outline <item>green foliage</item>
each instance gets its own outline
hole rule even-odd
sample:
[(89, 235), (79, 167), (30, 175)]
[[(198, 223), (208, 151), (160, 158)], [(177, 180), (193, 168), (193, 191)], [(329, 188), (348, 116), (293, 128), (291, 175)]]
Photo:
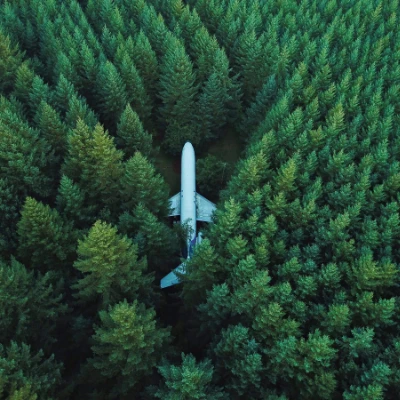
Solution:
[(58, 270), (64, 273), (64, 269), (71, 265), (75, 257), (77, 234), (70, 223), (65, 223), (56, 210), (30, 197), (27, 197), (21, 211), (21, 218), (17, 226), (17, 230), (19, 242), (18, 249), (18, 254), (25, 264), (33, 267), (45, 272), (51, 270)]
[(149, 291), (153, 278), (144, 275), (148, 266), (145, 258), (138, 259), (138, 246), (131, 241), (128, 237), (117, 234), (117, 229), (102, 221), (96, 221), (84, 239), (79, 241), (77, 252), (78, 259), (73, 266), (84, 275), (73, 287), (77, 292), (76, 296), (83, 302), (98, 302), (104, 308), (117, 303), (125, 298), (131, 301), (135, 300), (139, 292)]
[(126, 85), (114, 65), (109, 61), (99, 66), (99, 70), (97, 80), (97, 100), (99, 109), (105, 121), (112, 124), (116, 124), (126, 106), (128, 99)]
[(85, 191), (90, 199), (96, 199), (98, 205), (110, 206), (117, 201), (121, 178), (123, 173), (123, 167), (122, 163), (123, 153), (115, 148), (113, 140), (99, 123), (92, 132), (82, 120), (79, 119), (76, 127), (68, 137), (67, 155), (61, 172), (78, 184), (81, 189)]
[[(398, 17), (399, 1), (287, 1), (147, 0), (31, 1), (4, 1), (0, 10), (0, 256), (3, 311), (1, 341), (21, 340), (49, 354), (54, 351), (66, 365), (61, 392), (43, 393), (29, 378), (12, 385), (0, 379), (5, 399), (111, 397), (169, 398), (298, 399), (396, 399), (400, 390), (398, 273), (400, 240), (399, 194), (400, 182), (400, 62)], [(152, 144), (177, 157), (188, 140), (204, 155), (198, 162), (198, 191), (213, 200), (220, 198), (213, 224), (199, 226), (206, 238), (187, 262), (183, 284), (156, 294), (144, 270), (146, 263), (158, 280), (178, 264), (180, 240), (186, 225), (167, 226), (169, 189), (153, 165)], [(212, 141), (230, 142), (230, 132), (247, 146), (233, 172), (220, 160), (205, 154)], [(175, 337), (170, 362), (158, 363), (164, 351), (161, 338), (155, 349), (140, 334), (140, 324), (149, 327), (149, 337), (158, 337), (155, 314), (163, 320), (160, 326), (172, 325)], [(98, 308), (113, 305), (104, 323), (90, 343)], [(100, 349), (77, 380), (77, 373), (90, 355), (90, 344)], [(136, 299), (147, 305), (156, 304), (156, 313), (148, 318)], [(71, 294), (71, 284), (82, 282), (76, 301)], [(78, 237), (83, 252), (73, 270)], [(74, 314), (60, 318), (66, 305)], [(71, 324), (71, 333), (59, 332)], [(173, 360), (180, 353), (192, 355)], [(33, 326), (36, 318), (44, 329)]]
[(0, 88), (0, 92), (6, 93), (10, 91), (16, 75), (18, 67), (22, 64), (22, 58), (23, 56), (20, 52), (17, 46), (13, 46), (9, 37), (9, 36), (4, 35), (4, 33), (0, 31), (0, 72), (1, 79)]
[(152, 368), (156, 366), (169, 340), (169, 329), (158, 327), (155, 320), (155, 313), (152, 309), (148, 309), (142, 304), (135, 300), (132, 304), (125, 300), (106, 311), (99, 311), (101, 325), (95, 327), (92, 350), (95, 356), (89, 362), (91, 366), (100, 372), (104, 379), (110, 379), (112, 384), (109, 398), (115, 398), (131, 390), (147, 375), (151, 373)]
[(172, 365), (167, 362), (157, 368), (163, 377), (164, 383), (162, 387), (155, 392), (155, 397), (168, 400), (201, 399), (220, 399), (227, 398), (221, 388), (217, 388), (212, 384), (213, 370), (214, 369), (210, 360), (206, 359), (198, 363), (192, 354), (186, 355), (182, 352), (182, 364), (178, 366)]
[(127, 158), (129, 158), (134, 155), (137, 151), (147, 157), (151, 156), (153, 151), (152, 146), (152, 136), (144, 129), (141, 121), (137, 113), (132, 108), (129, 103), (122, 114), (117, 127), (116, 138), (116, 143), (124, 152)]
[(121, 180), (121, 192), (125, 210), (132, 210), (140, 203), (146, 204), (147, 208), (156, 215), (165, 216), (168, 214), (168, 189), (160, 174), (156, 172), (154, 167), (141, 152), (137, 151), (131, 158), (124, 163), (124, 174)]
[(36, 353), (32, 352), (29, 346), (24, 343), (19, 344), (13, 341), (7, 348), (0, 344), (0, 396), (8, 400), (35, 400), (41, 398), (51, 399), (53, 395), (56, 395), (56, 391), (61, 381), (61, 365), (54, 360), (54, 355), (48, 358), (44, 358), (44, 354), (41, 350)]
[(0, 343), (7, 344), (14, 340), (32, 344), (39, 348), (44, 348), (48, 349), (50, 345), (57, 341), (55, 334), (55, 323), (62, 314), (66, 312), (68, 306), (63, 303), (63, 279), (53, 271), (35, 275), (33, 271), (29, 271), (13, 257), (9, 265), (0, 261), (0, 304), (1, 314)]
[(159, 96), (163, 103), (161, 114), (167, 124), (165, 138), (163, 143), (167, 151), (172, 154), (176, 154), (180, 152), (185, 142), (190, 141), (194, 145), (199, 144), (198, 137), (191, 124), (191, 116), (195, 111), (195, 98), (197, 91), (195, 84), (195, 74), (193, 71), (192, 63), (185, 51), (184, 47), (175, 41), (172, 41), (165, 55), (161, 66), (160, 91)]
[(218, 193), (224, 188), (232, 173), (232, 166), (213, 155), (207, 155), (205, 158), (197, 159), (196, 166), (196, 181), (199, 192), (203, 195), (211, 200), (216, 200), (218, 197)]

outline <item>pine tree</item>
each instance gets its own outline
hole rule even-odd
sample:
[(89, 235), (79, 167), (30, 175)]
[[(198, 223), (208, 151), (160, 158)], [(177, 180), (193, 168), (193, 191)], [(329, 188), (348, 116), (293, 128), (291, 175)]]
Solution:
[(2, 365), (0, 376), (0, 395), (4, 398), (15, 400), (34, 400), (40, 398), (50, 399), (56, 394), (61, 382), (61, 377), (62, 365), (55, 360), (53, 355), (45, 359), (42, 349), (35, 354), (27, 344), (13, 341), (9, 346), (5, 347), (0, 344), (0, 365)]
[(76, 297), (85, 303), (98, 302), (103, 309), (115, 304), (125, 298), (131, 301), (135, 300), (140, 292), (150, 291), (152, 277), (144, 275), (147, 265), (145, 258), (138, 259), (138, 247), (128, 237), (117, 234), (117, 229), (104, 222), (96, 221), (88, 233), (84, 240), (79, 240), (78, 251), (78, 260), (74, 262), (74, 267), (83, 273), (83, 277), (72, 287), (77, 291)]
[(0, 75), (2, 78), (0, 84), (0, 92), (7, 93), (12, 89), (12, 85), (14, 81), (17, 71), (17, 69), (21, 66), (23, 54), (19, 50), (17, 46), (12, 46), (10, 38), (0, 31)]
[(134, 111), (128, 103), (121, 117), (117, 127), (117, 131), (116, 144), (125, 152), (125, 157), (129, 158), (134, 155), (135, 152), (139, 152), (146, 157), (151, 156), (153, 152), (152, 143), (152, 136), (144, 129), (137, 113)]
[(92, 132), (82, 120), (78, 120), (76, 128), (68, 138), (68, 154), (62, 169), (62, 173), (77, 183), (82, 190), (87, 194), (90, 201), (96, 200), (98, 207), (105, 206), (112, 207), (117, 213), (120, 182), (123, 172), (123, 168), (122, 163), (123, 153), (115, 148), (113, 140), (99, 123)]
[(152, 368), (156, 366), (166, 346), (169, 342), (169, 329), (158, 327), (155, 320), (155, 312), (136, 301), (130, 303), (125, 300), (105, 311), (100, 311), (101, 326), (95, 326), (95, 333), (93, 337), (94, 344), (92, 348), (94, 355), (89, 361), (89, 365), (98, 370), (104, 379), (109, 379), (111, 383), (111, 392), (108, 398), (115, 398), (121, 395), (132, 394), (140, 381), (152, 372)]
[(65, 273), (64, 268), (69, 267), (72, 263), (75, 257), (75, 250), (77, 237), (70, 223), (64, 223), (57, 211), (30, 197), (27, 197), (21, 212), (21, 218), (17, 225), (17, 229), (19, 241), (18, 254), (25, 264), (45, 272), (51, 270), (58, 270)]
[(0, 165), (3, 172), (0, 176), (15, 183), (15, 188), (23, 193), (35, 193), (41, 196), (48, 196), (51, 190), (50, 180), (47, 174), (48, 165), (51, 164), (53, 157), (50, 147), (46, 140), (42, 138), (37, 130), (31, 128), (26, 121), (22, 120), (20, 116), (7, 109), (1, 113), (0, 126), (2, 133), (0, 137)]
[[(125, 108), (128, 101), (126, 83), (122, 80), (121, 76), (115, 67), (110, 61), (106, 61), (105, 63), (100, 65), (96, 83), (97, 89), (97, 101), (99, 106), (99, 110), (106, 123), (110, 124), (111, 127), (115, 126), (122, 113)], [(131, 82), (125, 82), (128, 84)]]
[(135, 110), (146, 127), (150, 127), (149, 122), (152, 107), (150, 98), (145, 88), (144, 82), (141, 77), (132, 60), (126, 52), (122, 57), (121, 63), (118, 65), (123, 81), (126, 86), (127, 102), (132, 105), (133, 110)]
[(41, 101), (38, 108), (34, 118), (37, 127), (40, 131), (43, 136), (48, 142), (54, 150), (59, 156), (63, 155), (66, 147), (67, 139), (67, 128), (56, 111), (45, 101)]
[(124, 168), (125, 170), (124, 175), (121, 181), (121, 192), (124, 202), (124, 209), (131, 210), (140, 203), (146, 204), (146, 207), (156, 215), (165, 216), (168, 214), (168, 189), (166, 183), (159, 173), (157, 173), (154, 167), (140, 152), (136, 152), (125, 164)]
[(222, 389), (213, 385), (212, 381), (214, 369), (210, 360), (206, 359), (198, 363), (192, 354), (186, 355), (182, 352), (182, 364), (178, 366), (172, 365), (165, 361), (158, 369), (164, 380), (163, 384), (154, 395), (158, 398), (169, 400), (176, 400), (180, 399), (184, 400), (195, 399), (223, 399), (228, 398)]
[(73, 222), (75, 227), (80, 228), (86, 227), (86, 225), (94, 223), (96, 206), (87, 204), (87, 199), (83, 190), (71, 179), (64, 175), (62, 175), (56, 199), (56, 203), (57, 209), (60, 214), (65, 220)]
[(29, 97), (35, 75), (30, 66), (28, 62), (24, 61), (17, 69), (14, 83), (13, 94), (24, 106), (25, 110), (30, 114), (27, 115), (31, 116), (29, 105)]
[(159, 73), (159, 67), (156, 55), (147, 37), (141, 28), (135, 39), (134, 45), (129, 53), (129, 54), (135, 65), (143, 81), (144, 86), (151, 99), (151, 103), (154, 104), (157, 85), (158, 85)]
[(198, 118), (199, 132), (204, 141), (208, 141), (217, 138), (221, 135), (220, 130), (227, 123), (228, 117), (228, 112), (229, 102), (233, 99), (230, 95), (230, 90), (232, 86), (229, 76), (229, 68), (228, 61), (225, 54), (217, 52), (213, 71), (205, 83), (201, 94), (198, 101)]
[(119, 228), (133, 239), (139, 245), (139, 254), (146, 255), (150, 270), (157, 270), (166, 264), (176, 249), (177, 240), (170, 228), (166, 225), (164, 221), (160, 221), (155, 214), (142, 203), (140, 203), (130, 212), (125, 212), (120, 216), (119, 223)]
[(161, 75), (160, 82), (161, 88), (160, 97), (163, 103), (161, 113), (167, 124), (166, 134), (164, 141), (165, 147), (168, 152), (172, 154), (178, 154), (186, 141), (190, 141), (195, 145), (199, 143), (201, 139), (193, 129), (192, 120), (194, 113), (194, 100), (197, 90), (195, 83), (196, 78), (192, 68), (192, 64), (185, 51), (184, 47), (173, 41), (165, 54), (161, 68)]
[(12, 340), (29, 343), (38, 348), (49, 349), (50, 345), (57, 341), (55, 333), (56, 324), (59, 317), (66, 312), (68, 306), (63, 303), (63, 280), (55, 272), (48, 272), (44, 275), (39, 274), (35, 276), (33, 271), (29, 271), (12, 256), (10, 264), (0, 262), (0, 281), (1, 317), (0, 342), (7, 345)]

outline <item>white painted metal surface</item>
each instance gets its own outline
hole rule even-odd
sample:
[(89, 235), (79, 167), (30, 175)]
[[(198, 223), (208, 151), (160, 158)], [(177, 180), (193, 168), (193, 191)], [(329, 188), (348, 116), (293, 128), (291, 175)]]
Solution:
[[(196, 192), (195, 152), (191, 142), (186, 142), (183, 148), (181, 158), (181, 191), (170, 198), (172, 212), (168, 215), (173, 216), (180, 215), (180, 219), (181, 223), (187, 223), (189, 227), (189, 231), (187, 241), (187, 259), (189, 259), (193, 253), (196, 242), (200, 244), (202, 237), (201, 231), (196, 239), (196, 221), (212, 222), (212, 215), (215, 210), (215, 204), (205, 198)], [(174, 272), (185, 273), (185, 262), (184, 262), (163, 278), (160, 285), (162, 289), (181, 282)]]
[[(189, 232), (187, 242), (187, 248), (190, 250), (195, 239), (196, 237), (196, 187), (195, 164), (195, 154), (193, 146), (190, 142), (186, 142), (182, 150), (181, 163), (181, 212), (180, 216), (181, 224), (186, 223), (189, 227)], [(188, 255), (190, 258), (190, 251)]]

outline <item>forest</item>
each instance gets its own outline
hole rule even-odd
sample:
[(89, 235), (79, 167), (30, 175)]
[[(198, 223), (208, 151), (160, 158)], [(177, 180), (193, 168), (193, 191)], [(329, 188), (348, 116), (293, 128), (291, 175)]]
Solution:
[[(205, 400), (221, 399), (246, 400), (372, 400), (399, 399), (400, 387), (400, 0), (0, 0), (0, 400), (122, 399)], [(171, 188), (157, 162), (162, 155), (177, 161), (186, 141), (193, 143), (197, 158), (197, 189), (217, 204), (212, 223), (202, 226), (204, 238), (188, 262), (181, 284), (161, 290), (160, 279), (181, 263), (185, 229), (169, 219)], [(240, 145), (240, 159), (229, 163), (208, 149), (228, 137), (236, 137)]]

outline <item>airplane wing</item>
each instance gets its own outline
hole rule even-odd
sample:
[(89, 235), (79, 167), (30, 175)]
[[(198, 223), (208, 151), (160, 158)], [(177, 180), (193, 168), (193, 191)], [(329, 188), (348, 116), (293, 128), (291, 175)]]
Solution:
[(180, 273), (185, 273), (185, 262), (181, 264), (171, 272), (161, 279), (160, 288), (164, 288), (180, 283), (180, 279), (178, 277), (175, 273), (175, 271), (179, 272)]
[(212, 215), (216, 208), (216, 205), (201, 195), (196, 192), (197, 215), (197, 220), (200, 221), (208, 222), (212, 222), (212, 218), (211, 220)]
[(179, 191), (176, 195), (172, 196), (169, 200), (171, 203), (171, 208), (173, 209), (169, 216), (175, 216), (180, 215), (181, 207), (181, 198), (180, 193)]

